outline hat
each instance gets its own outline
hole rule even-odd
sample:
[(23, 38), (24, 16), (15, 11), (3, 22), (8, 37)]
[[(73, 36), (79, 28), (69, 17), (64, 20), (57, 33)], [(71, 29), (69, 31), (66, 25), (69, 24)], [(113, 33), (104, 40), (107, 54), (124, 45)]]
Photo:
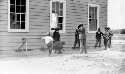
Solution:
[(103, 28), (106, 30), (109, 28), (107, 27)]
[(83, 24), (81, 24), (83, 23), (79, 24), (78, 28), (80, 28), (82, 26), (83, 28)]
[(110, 28), (111, 27), (107, 27), (108, 31)]
[(56, 27), (55, 30), (58, 31), (59, 31), (59, 27)]
[(46, 34), (47, 36), (50, 35), (50, 32), (47, 32)]

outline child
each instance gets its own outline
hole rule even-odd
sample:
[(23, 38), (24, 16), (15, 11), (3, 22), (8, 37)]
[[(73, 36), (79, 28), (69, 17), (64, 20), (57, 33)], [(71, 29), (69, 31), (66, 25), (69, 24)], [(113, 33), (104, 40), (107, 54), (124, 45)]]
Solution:
[(61, 50), (63, 47), (63, 45), (66, 43), (63, 41), (55, 41), (57, 42), (53, 43), (53, 49), (55, 49), (55, 53), (60, 54), (62, 53)]
[(56, 41), (60, 41), (60, 39), (59, 28), (55, 28), (55, 30), (53, 34), (53, 38), (56, 43)]
[(105, 31), (103, 36), (104, 42), (105, 50), (107, 50), (108, 38), (108, 31), (107, 27), (105, 27)]
[(46, 43), (49, 50), (49, 54), (50, 56), (53, 49), (53, 39), (50, 35), (50, 32), (47, 32), (45, 37), (40, 38), (43, 39), (45, 39), (45, 43)]
[(75, 48), (75, 47), (78, 42), (78, 47), (80, 47), (79, 34), (79, 25), (75, 32), (75, 38), (74, 47), (71, 48)]
[(82, 54), (83, 52), (83, 44), (84, 46), (84, 53), (86, 54), (87, 54), (86, 47), (86, 40), (85, 27), (84, 29), (83, 24), (80, 24), (79, 27), (80, 27), (79, 30), (79, 34), (80, 46), (80, 54)]
[(105, 49), (109, 51), (110, 45), (110, 40), (112, 36), (112, 35), (109, 31), (109, 29), (111, 28), (107, 27), (105, 28), (105, 32), (103, 36), (104, 36), (104, 41)]
[(109, 38), (109, 45), (108, 45), (110, 49), (111, 45), (111, 41), (113, 34), (111, 30), (110, 29), (109, 27), (108, 30), (110, 35)]
[(100, 47), (101, 43), (101, 36), (103, 36), (103, 34), (100, 29), (99, 27), (98, 30), (96, 33), (96, 37), (94, 38), (96, 38), (96, 42), (95, 47), (95, 49), (99, 42), (99, 49), (101, 46)]

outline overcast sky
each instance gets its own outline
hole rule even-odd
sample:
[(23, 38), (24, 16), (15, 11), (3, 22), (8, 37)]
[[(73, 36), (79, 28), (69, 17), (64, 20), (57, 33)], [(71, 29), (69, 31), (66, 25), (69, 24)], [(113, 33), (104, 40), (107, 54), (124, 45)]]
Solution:
[(125, 28), (125, 0), (108, 0), (108, 26), (112, 28), (113, 29), (118, 29)]

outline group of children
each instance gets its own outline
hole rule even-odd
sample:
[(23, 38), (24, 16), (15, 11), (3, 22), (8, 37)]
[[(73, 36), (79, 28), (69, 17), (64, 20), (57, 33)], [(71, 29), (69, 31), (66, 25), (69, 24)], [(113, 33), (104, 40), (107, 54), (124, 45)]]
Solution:
[[(72, 47), (73, 49), (77, 46), (75, 45), (78, 44), (78, 46), (80, 49), (80, 54), (84, 53), (83, 52), (83, 50), (85, 54), (87, 54), (86, 47), (86, 38), (85, 29), (83, 25), (84, 24), (79, 24), (79, 25), (75, 32), (75, 38), (74, 47)], [(83, 48), (84, 45), (84, 49)]]
[(104, 42), (104, 46), (105, 46), (104, 50), (108, 50), (109, 51), (111, 44), (111, 37), (113, 36), (112, 32), (111, 32), (109, 27), (105, 27), (105, 31), (106, 32), (102, 33), (99, 27), (98, 30), (96, 33), (96, 42), (95, 47), (96, 49), (98, 42), (99, 44), (99, 49), (101, 46), (101, 38), (102, 40), (101, 36), (103, 36)]
[[(46, 43), (49, 50), (49, 55), (51, 55), (53, 49), (56, 49), (56, 48), (59, 49), (59, 53), (61, 53), (60, 49), (61, 50), (62, 49), (62, 45), (66, 44), (64, 43), (66, 42), (61, 42), (60, 39), (59, 28), (55, 28), (55, 30), (51, 38), (50, 33), (51, 32), (47, 32), (45, 37), (40, 38), (43, 39), (45, 39), (45, 43)], [(85, 27), (84, 29), (83, 24), (80, 24), (76, 30), (75, 33), (75, 38), (74, 47), (73, 47), (74, 49), (77, 43), (78, 45), (78, 46), (80, 49), (80, 54), (83, 53), (83, 50), (85, 54), (87, 54), (86, 47), (86, 40)], [(113, 35), (111, 32), (109, 27), (105, 27), (105, 31), (106, 32), (102, 33), (100, 28), (98, 28), (98, 31), (97, 31), (95, 36), (96, 40), (95, 47), (94, 45), (95, 49), (99, 43), (99, 47), (98, 45), (99, 49), (101, 46), (101, 40), (103, 36), (104, 42), (105, 50), (109, 50), (109, 49), (111, 45), (111, 38)], [(84, 45), (84, 50), (83, 48)], [(55, 51), (56, 54), (56, 50)]]
[(110, 29), (109, 27), (105, 27), (105, 31), (103, 35), (104, 42), (105, 50), (108, 50), (108, 52), (111, 45), (111, 39), (113, 35), (113, 34)]
[[(49, 51), (49, 55), (51, 55), (53, 49), (55, 49), (55, 53), (60, 53), (62, 52), (60, 50), (64, 47), (62, 45), (66, 44), (65, 43), (63, 40), (61, 43), (60, 38), (59, 28), (55, 28), (54, 30), (55, 30), (53, 33), (52, 37), (50, 36), (50, 32), (47, 32), (45, 37), (40, 38), (43, 39), (45, 39), (45, 43), (47, 44), (47, 47)], [(57, 51), (58, 51), (59, 52), (57, 52)]]
[[(98, 45), (99, 49), (101, 46), (101, 40), (103, 36), (104, 42), (104, 46), (105, 46), (104, 50), (108, 50), (108, 52), (111, 45), (111, 37), (113, 36), (112, 32), (111, 32), (109, 27), (105, 27), (105, 31), (106, 32), (102, 33), (100, 28), (98, 28), (98, 31), (97, 31), (95, 36), (96, 42), (94, 47), (96, 48), (99, 43), (99, 47)], [(77, 47), (76, 46), (77, 43), (78, 45), (79, 48), (80, 46), (80, 44), (83, 45), (83, 44), (80, 43), (80, 38), (79, 39), (80, 34), (79, 29), (80, 29), (79, 25), (77, 30), (76, 28), (75, 34), (75, 38), (74, 47), (73, 48)], [(84, 42), (85, 44), (84, 44), (85, 50), (86, 53), (86, 45), (85, 47), (86, 44), (86, 42)], [(86, 40), (86, 38), (84, 39)], [(85, 31), (84, 30), (84, 32), (85, 32)]]

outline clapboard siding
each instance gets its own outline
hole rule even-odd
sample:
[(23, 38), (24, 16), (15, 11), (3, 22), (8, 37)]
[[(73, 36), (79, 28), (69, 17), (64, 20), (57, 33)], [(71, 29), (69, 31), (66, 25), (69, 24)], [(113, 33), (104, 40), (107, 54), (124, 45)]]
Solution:
[[(42, 47), (40, 46), (46, 47), (46, 45), (43, 40), (39, 39), (44, 36), (45, 36), (45, 33), (49, 31), (50, 23), (50, 1), (48, 0), (29, 0), (29, 32), (25, 33), (16, 33), (8, 32), (8, 0), (0, 0), (0, 35), (0, 50), (11, 50), (16, 49), (21, 45), (22, 39), (22, 38), (26, 37), (29, 38), (28, 43), (28, 48), (33, 49), (38, 48)], [(75, 29), (76, 29), (79, 23), (83, 23), (85, 28), (86, 28), (87, 40), (87, 46), (93, 46), (95, 42), (95, 34), (89, 33), (87, 32), (88, 24), (88, 4), (99, 4), (100, 6), (99, 24), (100, 27), (103, 32), (104, 32), (104, 27), (107, 26), (107, 0), (76, 0), (70, 1), (72, 0), (66, 0), (66, 33), (61, 33), (61, 41), (65, 41), (66, 45), (65, 43), (64, 47), (71, 47), (73, 46), (75, 37), (74, 36)]]
[[(87, 29), (88, 27), (88, 4), (99, 4), (100, 6), (100, 12), (99, 19), (100, 17), (99, 21), (99, 25), (103, 32), (105, 31), (103, 30), (106, 25), (107, 27), (107, 0), (92, 0), (94, 1), (88, 0), (79, 0), (75, 1), (75, 0), (73, 1), (68, 1), (67, 4), (67, 10), (66, 14), (67, 12), (66, 18), (67, 16), (66, 20), (67, 19), (66, 23), (67, 21), (66, 30), (67, 28), (66, 32), (74, 33), (74, 28), (77, 28), (78, 24), (79, 23), (87, 24), (83, 26)], [(90, 46), (92, 45), (92, 47), (95, 43), (95, 34), (88, 34), (86, 31), (87, 35), (87, 45)], [(69, 44), (71, 44), (66, 46), (73, 46), (73, 44), (72, 40), (74, 41), (73, 37), (71, 37), (75, 35), (74, 34), (70, 34), (70, 37), (69, 35), (67, 40), (70, 40), (66, 42)], [(73, 26), (72, 25), (77, 25), (75, 26), (71, 27)], [(66, 38), (66, 36), (63, 37)], [(75, 21), (75, 24), (74, 23)]]

